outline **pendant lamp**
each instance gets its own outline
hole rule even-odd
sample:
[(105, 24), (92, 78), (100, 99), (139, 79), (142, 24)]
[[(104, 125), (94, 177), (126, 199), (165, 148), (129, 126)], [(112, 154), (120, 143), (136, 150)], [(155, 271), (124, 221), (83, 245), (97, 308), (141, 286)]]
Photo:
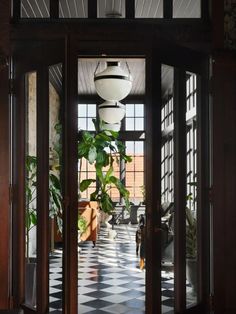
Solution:
[(114, 124), (118, 123), (124, 118), (125, 114), (125, 105), (119, 102), (105, 101), (105, 102), (99, 105), (98, 110), (100, 119), (109, 124)]
[(94, 78), (95, 88), (99, 96), (105, 100), (110, 101), (119, 101), (123, 99), (130, 93), (132, 86), (132, 77), (129, 70), (127, 62), (126, 64), (128, 69), (128, 73), (121, 68), (119, 61), (112, 61), (114, 62), (107, 61), (107, 68), (103, 71), (99, 73), (94, 72)]

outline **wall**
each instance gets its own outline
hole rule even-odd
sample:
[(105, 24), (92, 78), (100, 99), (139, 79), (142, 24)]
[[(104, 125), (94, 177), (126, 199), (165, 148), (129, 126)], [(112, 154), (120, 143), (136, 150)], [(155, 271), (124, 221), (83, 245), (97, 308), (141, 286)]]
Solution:
[[(8, 278), (10, 269), (9, 260), (8, 261), (10, 250), (10, 222), (9, 199), (9, 156), (9, 114), (8, 91), (9, 86), (8, 83), (8, 67), (2, 69), (0, 65), (0, 149), (0, 202), (1, 206), (0, 211), (0, 284), (0, 308), (7, 308), (10, 302), (9, 295), (10, 286), (9, 285)], [(10, 47), (9, 36), (9, 31), (10, 27), (9, 23), (10, 9), (10, 0), (0, 0), (0, 53), (4, 53), (7, 57), (9, 54)]]

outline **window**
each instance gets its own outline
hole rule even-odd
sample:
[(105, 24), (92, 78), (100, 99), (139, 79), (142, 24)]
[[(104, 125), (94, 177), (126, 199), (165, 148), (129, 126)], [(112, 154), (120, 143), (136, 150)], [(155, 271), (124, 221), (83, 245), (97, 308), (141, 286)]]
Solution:
[(132, 162), (125, 165), (125, 184), (130, 193), (130, 200), (135, 204), (139, 204), (139, 203), (144, 201), (142, 192), (144, 185), (144, 142), (140, 141), (127, 141), (125, 142), (126, 148), (126, 154), (132, 157)]
[[(144, 142), (139, 137), (141, 133), (135, 131), (144, 131), (144, 104), (126, 104), (126, 116), (124, 120), (124, 126), (122, 140), (124, 141), (126, 148), (126, 154), (132, 157), (132, 162), (125, 164), (123, 161), (118, 164), (114, 161), (114, 175), (123, 182), (130, 193), (130, 199), (134, 204), (138, 204), (143, 201), (144, 177)], [(97, 112), (97, 104), (78, 104), (78, 129), (81, 129), (89, 131), (93, 131), (95, 130), (92, 119), (96, 118)], [(81, 164), (78, 165), (78, 169), (79, 175), (78, 174), (79, 181), (90, 178), (91, 179), (96, 179), (96, 173), (93, 165), (90, 165), (87, 161), (83, 160)], [(109, 194), (114, 202), (120, 202), (121, 198), (119, 193), (116, 188), (110, 188)], [(96, 182), (90, 185), (89, 189), (81, 194), (81, 198), (88, 199), (90, 198), (90, 194), (96, 189)], [(133, 140), (126, 141), (127, 132), (132, 132)]]
[(127, 131), (131, 130), (134, 131), (140, 131), (144, 130), (144, 105), (142, 104), (126, 104), (126, 109), (125, 126), (125, 130)]
[(84, 130), (91, 131), (95, 131), (95, 128), (92, 119), (96, 118), (96, 104), (79, 104), (78, 109), (78, 128)]

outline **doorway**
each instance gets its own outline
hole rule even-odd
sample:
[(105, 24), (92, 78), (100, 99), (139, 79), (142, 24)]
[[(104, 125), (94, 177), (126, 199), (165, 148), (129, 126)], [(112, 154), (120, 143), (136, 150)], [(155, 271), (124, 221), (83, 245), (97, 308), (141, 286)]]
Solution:
[[(207, 215), (204, 209), (207, 205), (205, 187), (207, 180), (207, 171), (204, 167), (204, 161), (207, 155), (204, 137), (206, 133), (206, 116), (204, 110), (205, 92), (203, 88), (206, 75), (203, 65), (204, 57), (182, 48), (165, 46), (161, 50), (149, 46), (144, 48), (125, 41), (123, 46), (114, 42), (104, 42), (103, 49), (109, 57), (143, 57), (146, 61), (145, 125), (145, 149), (146, 159), (145, 163), (146, 221), (147, 227), (146, 240), (146, 313), (163, 313), (161, 291), (164, 286), (172, 285), (173, 297), (166, 306), (168, 311), (180, 312), (204, 309), (208, 288), (203, 281), (203, 273), (207, 266), (207, 244), (203, 240), (207, 234), (205, 226)], [(101, 55), (101, 49), (96, 47), (93, 42), (85, 42), (77, 44), (76, 38), (71, 37), (66, 46), (65, 54), (55, 57), (55, 43), (51, 42), (51, 50), (42, 43), (35, 46), (36, 52), (40, 48), (43, 53), (37, 60), (32, 52), (31, 65), (26, 58), (31, 53), (21, 46), (15, 52), (22, 64), (16, 63), (17, 102), (22, 105), (14, 108), (19, 111), (22, 120), (15, 120), (15, 151), (21, 152), (14, 162), (14, 179), (17, 184), (17, 195), (13, 225), (18, 236), (18, 245), (14, 254), (14, 276), (16, 280), (15, 297), (30, 312), (30, 308), (25, 302), (25, 277), (18, 274), (25, 274), (25, 196), (25, 166), (25, 141), (27, 137), (25, 131), (25, 74), (36, 70), (37, 110), (37, 139), (36, 148), (38, 161), (37, 172), (37, 259), (36, 308), (38, 313), (45, 313), (49, 307), (49, 256), (48, 252), (49, 234), (49, 199), (48, 190), (50, 158), (49, 129), (44, 127), (49, 115), (48, 106), (42, 111), (39, 103), (49, 103), (49, 68), (55, 72), (56, 65), (60, 64), (62, 75), (62, 113), (62, 165), (61, 182), (63, 233), (62, 237), (63, 259), (62, 306), (64, 313), (77, 313), (77, 293), (78, 251), (77, 234), (78, 204), (78, 160), (77, 156), (78, 104), (89, 104), (78, 101), (78, 56), (88, 57)], [(186, 295), (192, 288), (188, 282), (186, 287), (186, 242), (188, 226), (186, 228), (186, 196), (191, 193), (198, 201), (196, 235), (198, 263), (198, 283), (194, 301), (189, 309)], [(174, 229), (174, 238), (171, 249), (172, 257), (169, 273), (174, 274), (169, 283), (162, 282), (161, 275), (163, 267), (161, 256), (164, 244), (168, 243)], [(191, 180), (186, 181), (186, 163), (188, 150), (196, 150), (195, 146), (186, 146), (186, 140), (197, 143), (198, 154), (191, 155), (188, 162), (197, 165), (197, 174), (191, 172)], [(187, 133), (189, 122), (186, 118), (186, 103), (198, 103), (197, 120), (192, 120), (193, 129)], [(165, 232), (162, 195), (174, 203), (174, 210), (169, 208), (167, 225), (169, 229)], [(161, 127), (168, 121), (174, 121), (174, 144), (166, 130)], [(198, 82), (198, 88), (195, 95), (193, 85)], [(169, 220), (174, 211), (174, 218), (172, 226)], [(60, 47), (64, 53), (64, 42)], [(168, 158), (169, 168), (165, 165)], [(175, 56), (169, 52), (175, 50)], [(175, 175), (171, 177), (173, 167)], [(165, 76), (170, 77), (165, 83)], [(195, 121), (198, 127), (194, 129)], [(22, 262), (17, 264), (17, 258)]]

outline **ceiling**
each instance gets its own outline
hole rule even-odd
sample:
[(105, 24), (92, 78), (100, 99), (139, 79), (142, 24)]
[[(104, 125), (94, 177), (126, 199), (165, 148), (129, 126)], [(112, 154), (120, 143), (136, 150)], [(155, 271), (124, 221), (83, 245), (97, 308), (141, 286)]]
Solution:
[[(95, 58), (80, 58), (78, 61), (78, 94), (81, 96), (93, 96), (97, 95), (94, 84), (94, 72), (98, 73), (102, 71), (106, 68), (106, 62), (104, 58), (103, 59)], [(126, 59), (122, 58), (124, 59), (119, 59), (121, 67), (127, 72), (129, 67), (133, 80), (132, 88), (130, 94), (130, 95), (135, 96), (143, 96), (145, 93), (145, 58), (132, 58)], [(161, 71), (162, 95), (168, 94), (172, 93), (173, 77), (173, 68), (164, 64)], [(57, 64), (49, 67), (49, 77), (50, 81), (57, 91), (61, 94), (62, 88), (62, 64)], [(113, 59), (106, 59), (107, 60), (115, 60)]]
[[(78, 89), (79, 95), (95, 95), (96, 93), (93, 82), (94, 72), (99, 61), (101, 62), (97, 71), (102, 71), (105, 67), (105, 63), (104, 59), (80, 59), (78, 63)], [(127, 70), (125, 62), (127, 61), (133, 78), (133, 85), (130, 95), (145, 95), (145, 59), (121, 59), (121, 66)], [(87, 10), (87, 0), (59, 0), (59, 16), (62, 18), (86, 18), (88, 13)], [(25, 18), (45, 18), (49, 17), (49, 6), (50, 0), (21, 0), (21, 16)], [(138, 18), (161, 18), (163, 15), (163, 0), (135, 0), (135, 16)], [(195, 18), (200, 17), (200, 4), (201, 0), (173, 0), (173, 17), (178, 18)], [(97, 0), (97, 7), (98, 17), (102, 18), (111, 17), (116, 18), (121, 17), (125, 17), (125, 0)], [(49, 70), (50, 80), (54, 86), (58, 91), (62, 91), (62, 69), (61, 65), (56, 65)], [(171, 68), (167, 67), (162, 67), (162, 93), (164, 94), (172, 88), (173, 76), (173, 72)]]
[[(88, 0), (59, 0), (59, 16), (62, 18), (87, 18), (88, 14), (87, 6)], [(135, 18), (159, 18), (163, 17), (163, 0), (135, 0)], [(45, 18), (49, 17), (49, 0), (21, 0), (21, 17), (26, 18)], [(173, 18), (196, 18), (200, 17), (200, 4), (201, 0), (173, 0)], [(113, 17), (117, 18), (121, 17), (125, 18), (125, 0), (97, 0), (97, 6), (98, 18)]]

